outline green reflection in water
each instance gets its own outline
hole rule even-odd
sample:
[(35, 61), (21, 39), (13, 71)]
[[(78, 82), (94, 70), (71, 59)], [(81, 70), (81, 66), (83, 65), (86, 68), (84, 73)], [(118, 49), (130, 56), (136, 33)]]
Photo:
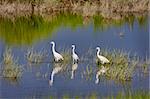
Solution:
[(83, 17), (70, 14), (60, 14), (57, 16), (55, 16), (51, 18), (45, 19), (47, 18), (43, 18), (40, 16), (34, 16), (34, 15), (30, 17), (22, 17), (16, 18), (13, 22), (11, 19), (3, 18), (0, 19), (0, 39), (4, 40), (5, 43), (9, 45), (30, 45), (42, 39), (45, 39), (52, 36), (52, 32), (53, 33), (57, 30), (62, 26), (68, 26), (72, 28), (72, 29), (76, 29), (76, 27), (82, 25), (82, 18)]
[(52, 25), (48, 23), (50, 22), (48, 22), (43, 20), (43, 18), (38, 16), (32, 16), (27, 18), (23, 17), (18, 18), (13, 21), (12, 21), (9, 19), (1, 19), (0, 28), (0, 38), (6, 42), (4, 43), (11, 44), (15, 44), (20, 45), (27, 44), (29, 45), (33, 43), (33, 42), (46, 37), (50, 35), (51, 35), (52, 31), (56, 28), (48, 28)]
[[(48, 16), (44, 18), (41, 16), (37, 16), (33, 15), (29, 17), (20, 17), (16, 18), (13, 20), (6, 18), (0, 18), (0, 39), (9, 45), (31, 45), (34, 43), (36, 43), (41, 40), (44, 39), (52, 37), (52, 34), (59, 30), (61, 26), (71, 28), (72, 30), (76, 30), (80, 27), (85, 26), (84, 21), (86, 21), (85, 18), (80, 15), (73, 14), (67, 13), (62, 13), (52, 16)], [(102, 16), (98, 15), (97, 15), (93, 17), (94, 29), (99, 31), (99, 30), (103, 31), (107, 29), (111, 26), (115, 26), (119, 27), (123, 25), (127, 22), (132, 29), (135, 18), (134, 16), (130, 16), (119, 20), (110, 20), (104, 19)], [(138, 17), (138, 22), (142, 27), (146, 23), (148, 18), (146, 17)], [(87, 23), (90, 24), (90, 23), (91, 22)], [(87, 21), (89, 21), (88, 19)]]

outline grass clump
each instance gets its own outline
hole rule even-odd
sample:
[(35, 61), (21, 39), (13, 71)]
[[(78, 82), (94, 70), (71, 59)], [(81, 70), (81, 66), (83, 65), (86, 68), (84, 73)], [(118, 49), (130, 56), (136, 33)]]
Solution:
[[(121, 50), (115, 50), (111, 52), (107, 51), (108, 50), (103, 50), (102, 52), (104, 56), (108, 58), (110, 61), (110, 63), (109, 64), (105, 64), (105, 66), (109, 68), (105, 74), (108, 77), (112, 79), (124, 81), (130, 81), (132, 79), (135, 69), (135, 68), (139, 62), (138, 58), (136, 57), (131, 58), (130, 55), (130, 53), (127, 53)], [(98, 64), (98, 67), (102, 65), (100, 64)]]
[(31, 63), (41, 63), (44, 59), (45, 57), (46, 59), (47, 55), (45, 51), (41, 51), (39, 52), (33, 51), (33, 49), (29, 50), (28, 49), (26, 56), (27, 60)]
[(9, 78), (16, 79), (22, 76), (23, 70), (21, 66), (21, 65), (18, 64), (16, 59), (15, 61), (14, 58), (14, 57), (11, 52), (11, 49), (6, 49), (6, 50), (3, 55), (2, 68), (2, 76), (6, 78)]
[[(136, 92), (130, 92), (126, 95), (125, 95), (122, 93), (118, 93), (118, 95), (116, 97), (112, 96), (112, 98), (118, 99), (122, 99), (122, 98), (125, 99), (149, 99), (150, 95), (148, 92), (140, 91)], [(123, 97), (124, 97), (125, 98), (123, 98)]]
[(88, 66), (90, 65), (86, 66), (86, 69), (82, 71), (84, 72), (81, 74), (83, 79), (84, 76), (86, 80), (92, 80), (92, 79), (94, 72), (94, 68), (93, 70), (92, 66)]
[(67, 48), (63, 48), (61, 54), (64, 58), (63, 64), (65, 65), (70, 64), (71, 64), (72, 60), (71, 53), (71, 49)]

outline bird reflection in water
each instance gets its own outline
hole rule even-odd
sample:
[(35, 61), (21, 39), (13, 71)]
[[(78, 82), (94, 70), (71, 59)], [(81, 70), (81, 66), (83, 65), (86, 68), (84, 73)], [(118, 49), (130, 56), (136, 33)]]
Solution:
[(54, 76), (62, 70), (63, 66), (61, 63), (54, 63), (54, 67), (50, 76), (49, 85), (52, 86), (54, 82)]
[(99, 82), (99, 76), (102, 75), (104, 75), (107, 71), (109, 69), (103, 66), (101, 66), (101, 68), (96, 74), (96, 78), (95, 83), (98, 84)]
[(78, 68), (78, 64), (77, 63), (73, 63), (72, 65), (71, 74), (71, 79), (74, 79), (74, 73), (77, 69)]

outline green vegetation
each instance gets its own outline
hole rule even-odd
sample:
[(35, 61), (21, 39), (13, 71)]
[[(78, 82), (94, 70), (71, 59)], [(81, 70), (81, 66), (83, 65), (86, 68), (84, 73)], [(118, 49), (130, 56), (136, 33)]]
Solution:
[(128, 95), (124, 95), (123, 93), (119, 93), (116, 97), (113, 96), (110, 98), (115, 99), (113, 98), (118, 99), (123, 99), (121, 98), (126, 99), (149, 99), (150, 97), (150, 93), (148, 92), (138, 91), (140, 92), (136, 92), (132, 93), (130, 91)]
[(44, 38), (49, 37), (54, 29), (52, 26), (51, 30), (49, 27), (51, 27), (51, 24), (45, 21), (44, 21), (42, 17), (34, 16), (30, 16), (32, 17), (22, 17), (15, 19), (17, 20), (12, 21), (9, 19), (3, 19), (3, 18), (1, 19), (0, 28), (0, 33), (1, 37), (0, 38), (3, 40), (9, 45), (13, 44), (18, 45), (18, 44), (21, 45), (28, 45), (26, 44), (30, 45), (34, 43), (36, 42), (34, 41), (40, 40)]
[[(149, 99), (150, 95), (150, 93), (148, 92), (140, 91), (136, 91), (138, 92), (128, 92), (128, 94), (123, 94), (125, 93), (121, 92), (114, 96), (110, 95), (106, 96), (102, 96), (98, 94), (96, 93), (98, 92), (92, 92), (91, 94), (84, 96), (76, 95), (78, 96), (73, 96), (67, 95), (67, 94), (62, 96), (61, 98), (64, 99), (73, 99), (71, 98), (76, 99), (84, 99), (82, 98), (87, 99), (101, 99), (99, 98), (104, 99)], [(59, 97), (55, 96), (50, 96), (49, 95), (50, 99), (56, 99)], [(47, 99), (48, 97), (47, 98), (45, 97), (43, 98), (45, 98)]]
[(11, 55), (11, 50), (10, 49), (6, 49), (6, 50), (3, 56), (2, 66), (2, 70), (1, 73), (2, 71), (2, 76), (5, 78), (17, 79), (21, 77), (23, 72), (23, 70), (21, 66), (21, 65), (18, 64), (16, 59), (15, 61), (14, 58), (12, 54)]
[(0, 38), (6, 42), (7, 44), (12, 45), (30, 45), (36, 42), (42, 40), (40, 39), (51, 37), (53, 33), (57, 30), (62, 26), (69, 26), (73, 28), (76, 28), (82, 21), (81, 22), (82, 18), (79, 16), (78, 16), (70, 14), (61, 14), (57, 16), (55, 16), (51, 21), (51, 18), (47, 19), (49, 20), (43, 19), (43, 18), (39, 16), (23, 17), (18, 18), (13, 21), (11, 19), (3, 18), (0, 19), (1, 20), (0, 25)]
[[(69, 13), (61, 13), (55, 16), (51, 16), (44, 18), (41, 16), (35, 16), (33, 15), (29, 17), (20, 17), (13, 20), (12, 20), (8, 18), (0, 18), (0, 39), (1, 39), (11, 46), (12, 45), (31, 45), (34, 43), (36, 43), (43, 39), (49, 38), (62, 27), (62, 26), (71, 28), (73, 30), (78, 30), (76, 29), (84, 25), (84, 18), (80, 15), (73, 14)], [(121, 26), (126, 23), (130, 24), (131, 28), (133, 25), (134, 20), (136, 20), (136, 17), (129, 16), (119, 20), (108, 20), (103, 17), (99, 15), (98, 15), (88, 19), (90, 20), (91, 22), (93, 18), (94, 26), (95, 30), (103, 30), (107, 29), (112, 26), (112, 23), (115, 26)], [(144, 25), (146, 21), (147, 17), (141, 17), (143, 18), (138, 18), (138, 22), (142, 25), (142, 24)]]
[(103, 50), (102, 53), (105, 56), (110, 60), (110, 64), (106, 65), (107, 66), (109, 67), (108, 71), (106, 72), (106, 76), (107, 76), (112, 79), (122, 80), (125, 81), (131, 80), (135, 70), (135, 65), (136, 67), (139, 62), (138, 58), (135, 56), (134, 58), (130, 58), (131, 56), (129, 55), (131, 54), (126, 52), (114, 50), (113, 52), (108, 52), (107, 50)]
[[(116, 81), (122, 82), (127, 81), (131, 81), (135, 73), (136, 69), (140, 67), (142, 71), (140, 72), (148, 73), (150, 64), (149, 61), (149, 59), (146, 59), (146, 61), (140, 60), (138, 56), (134, 55), (136, 56), (131, 56), (129, 52), (126, 52), (122, 50), (116, 50), (110, 51), (106, 49), (102, 49), (101, 54), (106, 57), (111, 61), (109, 62), (111, 63), (102, 65), (98, 60), (96, 56), (97, 55), (89, 54), (94, 51), (90, 50), (90, 52), (89, 50), (86, 57), (91, 58), (89, 59), (88, 60), (83, 58), (83, 60), (84, 60), (88, 61), (88, 65), (85, 70), (84, 68), (82, 75), (81, 76), (87, 80), (91, 80), (94, 75), (95, 77), (96, 71), (102, 70), (101, 69), (102, 66), (106, 67), (107, 71), (104, 73), (105, 75), (100, 74), (101, 76), (105, 76), (108, 79), (112, 79)], [(95, 62), (91, 62), (95, 60), (96, 58), (97, 67), (94, 67)]]

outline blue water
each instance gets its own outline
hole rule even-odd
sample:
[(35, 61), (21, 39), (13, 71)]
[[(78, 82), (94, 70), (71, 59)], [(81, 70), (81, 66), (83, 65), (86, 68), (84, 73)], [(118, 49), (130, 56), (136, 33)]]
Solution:
[[(85, 96), (89, 95), (94, 92), (99, 96), (116, 95), (120, 92), (125, 92), (129, 90), (133, 91), (140, 90), (148, 91), (149, 81), (149, 77), (144, 77), (143, 75), (139, 76), (140, 75), (135, 75), (132, 82), (123, 84), (122, 83), (118, 83), (113, 80), (109, 80), (104, 78), (101, 79), (99, 85), (95, 84), (95, 75), (93, 75), (92, 80), (86, 80), (81, 77), (82, 71), (87, 65), (87, 63), (79, 63), (76, 71), (75, 72), (75, 77), (72, 81), (69, 76), (65, 76), (65, 74), (61, 73), (55, 74), (53, 86), (49, 86), (49, 79), (53, 68), (53, 64), (45, 63), (40, 64), (37, 66), (31, 66), (31, 68), (24, 57), (27, 49), (32, 47), (30, 46), (15, 46), (11, 45), (12, 49), (15, 58), (19, 57), (18, 63), (23, 65), (26, 69), (22, 77), (16, 82), (12, 82), (4, 78), (0, 78), (1, 85), (0, 90), (0, 97), (12, 99), (13, 98), (37, 97), (39, 98), (41, 97), (56, 96), (60, 97), (66, 94), (72, 96)], [(71, 45), (74, 44), (77, 46), (76, 51), (81, 57), (88, 49), (89, 47), (96, 51), (93, 53), (94, 55), (97, 51), (95, 50), (96, 46), (100, 46), (102, 48), (108, 48), (111, 50), (116, 49), (120, 49), (131, 52), (131, 54), (135, 54), (135, 53), (139, 56), (143, 58), (147, 57), (149, 54), (149, 38), (148, 23), (142, 28), (135, 19), (132, 29), (127, 23), (119, 27), (111, 26), (105, 30), (94, 30), (94, 26), (92, 22), (88, 25), (84, 27), (79, 27), (73, 31), (70, 27), (61, 27), (53, 34), (51, 38), (48, 38), (38, 41), (32, 45), (35, 50), (39, 51), (44, 49), (49, 52), (49, 59), (51, 56), (51, 49), (49, 43), (52, 40), (56, 42), (56, 47), (58, 51), (61, 51), (60, 47), (66, 47), (71, 49)], [(4, 51), (7, 46), (7, 43), (0, 39), (0, 60), (2, 59), (2, 55)], [(120, 37), (119, 34), (121, 32), (125, 33), (123, 37)], [(36, 77), (36, 73), (40, 72), (40, 77)], [(45, 73), (49, 74), (45, 77), (42, 77)]]

